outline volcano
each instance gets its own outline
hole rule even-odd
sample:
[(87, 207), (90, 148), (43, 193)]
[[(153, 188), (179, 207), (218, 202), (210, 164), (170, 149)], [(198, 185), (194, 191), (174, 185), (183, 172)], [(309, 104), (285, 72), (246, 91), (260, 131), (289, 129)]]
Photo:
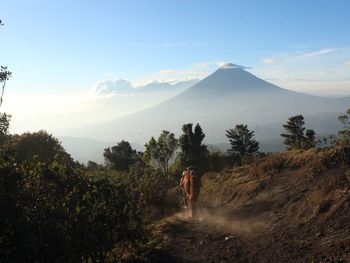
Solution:
[(157, 137), (162, 130), (168, 130), (179, 135), (183, 124), (188, 123), (199, 123), (206, 134), (206, 143), (213, 143), (226, 142), (225, 131), (237, 124), (248, 124), (249, 128), (254, 130), (258, 140), (279, 140), (283, 125), (291, 115), (301, 114), (305, 117), (306, 127), (315, 130), (316, 134), (324, 134), (335, 133), (339, 128), (337, 117), (350, 107), (350, 97), (338, 98), (328, 98), (309, 95), (284, 89), (255, 76), (242, 67), (229, 63), (219, 68), (213, 73), (178, 95), (156, 106), (125, 117), (90, 127), (84, 130), (89, 132), (86, 136), (104, 138), (115, 141), (123, 139), (144, 144), (152, 136)]

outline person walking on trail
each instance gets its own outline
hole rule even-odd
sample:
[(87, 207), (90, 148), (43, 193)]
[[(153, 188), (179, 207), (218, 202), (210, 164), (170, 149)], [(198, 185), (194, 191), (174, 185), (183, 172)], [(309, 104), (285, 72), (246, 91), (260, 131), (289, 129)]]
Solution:
[(197, 210), (197, 201), (200, 193), (201, 179), (201, 175), (199, 171), (194, 166), (190, 166), (184, 171), (183, 172), (182, 177), (180, 183), (181, 187), (186, 195), (186, 199), (188, 207), (188, 213), (190, 218), (192, 218), (196, 216)]

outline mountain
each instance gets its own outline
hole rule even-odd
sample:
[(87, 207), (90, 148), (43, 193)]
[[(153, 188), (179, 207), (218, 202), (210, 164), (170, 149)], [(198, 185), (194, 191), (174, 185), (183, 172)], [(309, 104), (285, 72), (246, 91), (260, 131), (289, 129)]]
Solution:
[(206, 134), (206, 143), (217, 143), (226, 142), (225, 131), (236, 124), (243, 123), (248, 124), (250, 129), (254, 129), (258, 140), (279, 140), (283, 125), (291, 115), (301, 114), (305, 117), (306, 127), (315, 129), (317, 134), (324, 134), (335, 133), (340, 127), (337, 117), (350, 107), (350, 97), (340, 98), (328, 98), (309, 95), (284, 89), (257, 77), (240, 67), (233, 64), (226, 64), (204, 79), (183, 92), (172, 98), (163, 102), (156, 106), (125, 117), (89, 127), (85, 130), (90, 132), (89, 136), (102, 136), (109, 139), (118, 140), (124, 139), (144, 144), (152, 136), (157, 136), (164, 129), (180, 134), (182, 123), (199, 123)]
[(121, 95), (132, 94), (136, 94), (146, 92), (165, 92), (173, 95), (185, 90), (197, 83), (199, 80), (195, 79), (184, 81), (180, 81), (175, 83), (154, 81), (147, 84), (138, 86), (134, 86), (130, 81), (122, 79), (115, 79), (117, 80), (111, 79), (113, 80), (106, 80), (98, 82), (95, 87), (96, 93), (103, 95), (108, 95), (117, 94)]

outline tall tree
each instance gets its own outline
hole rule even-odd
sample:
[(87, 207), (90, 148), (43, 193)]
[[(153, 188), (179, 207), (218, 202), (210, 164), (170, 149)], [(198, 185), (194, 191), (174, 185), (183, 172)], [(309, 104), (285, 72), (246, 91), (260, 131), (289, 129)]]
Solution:
[(202, 144), (205, 135), (202, 130), (199, 124), (197, 123), (193, 131), (193, 123), (184, 124), (182, 128), (183, 133), (179, 139), (179, 143), (181, 150), (179, 156), (181, 164), (185, 166), (193, 165), (204, 168), (209, 152), (206, 145)]
[(123, 140), (120, 142), (115, 146), (109, 147), (104, 150), (104, 154), (105, 161), (107, 165), (108, 166), (113, 169), (123, 171), (128, 171), (131, 165), (135, 163), (138, 158), (138, 154), (136, 150), (132, 149), (132, 148), (129, 142)]
[(156, 141), (153, 136), (145, 146), (146, 150), (142, 158), (148, 163), (154, 166), (162, 171), (163, 175), (167, 175), (169, 172), (169, 167), (174, 156), (175, 151), (178, 146), (178, 140), (176, 139), (174, 134), (164, 130), (160, 135)]
[(229, 154), (234, 157), (238, 159), (238, 160), (242, 165), (242, 160), (243, 158), (258, 152), (259, 148), (259, 144), (254, 138), (254, 131), (249, 130), (247, 125), (239, 124), (237, 125), (236, 125), (234, 129), (232, 129), (226, 130), (226, 136), (229, 140), (231, 147), (228, 151)]
[(288, 150), (297, 149), (308, 149), (315, 146), (315, 132), (312, 130), (307, 129), (305, 134), (304, 135), (305, 129), (304, 124), (305, 126), (304, 117), (301, 115), (296, 115), (289, 118), (286, 124), (283, 124), (283, 127), (286, 129), (286, 133), (282, 133), (281, 136), (284, 137), (284, 144), (288, 146), (287, 148)]
[[(0, 113), (0, 145), (1, 147), (4, 143), (5, 139), (8, 132), (11, 115), (9, 115), (5, 113)], [(0, 70), (0, 83), (1, 87), (0, 104), (0, 108), (2, 104), (4, 92), (7, 80), (11, 77), (12, 73), (6, 69), (8, 68), (1, 65)], [(0, 21), (0, 26), (4, 26), (1, 20)]]
[[(11, 72), (7, 70), (7, 67), (3, 66), (1, 66), (0, 69), (0, 81), (2, 92), (1, 90), (0, 101), (0, 108), (1, 106), (3, 101), (3, 97), (6, 84), (6, 81), (10, 78), (12, 74)], [(2, 20), (0, 20), (0, 26), (3, 26)]]
[(1, 66), (0, 69), (0, 78), (1, 88), (0, 103), (0, 108), (1, 106), (3, 101), (3, 97), (6, 84), (7, 80), (12, 76), (12, 73), (6, 69), (8, 68), (4, 66)]

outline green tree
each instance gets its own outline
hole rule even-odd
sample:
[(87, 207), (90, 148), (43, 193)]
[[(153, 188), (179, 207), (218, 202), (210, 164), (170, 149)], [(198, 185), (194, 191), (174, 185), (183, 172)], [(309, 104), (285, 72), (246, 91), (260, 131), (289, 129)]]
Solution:
[(286, 133), (282, 133), (281, 135), (284, 139), (284, 144), (288, 146), (287, 148), (288, 150), (297, 149), (308, 149), (315, 146), (316, 142), (315, 141), (315, 132), (312, 130), (307, 129), (305, 134), (305, 129), (304, 124), (305, 126), (304, 117), (301, 115), (296, 115), (289, 118), (286, 124), (283, 124), (283, 126), (286, 130)]
[(129, 142), (123, 140), (120, 142), (115, 146), (109, 147), (104, 150), (104, 154), (105, 161), (107, 166), (113, 169), (123, 171), (128, 171), (131, 165), (132, 165), (139, 159), (139, 155), (136, 150), (132, 149), (132, 148)]
[(349, 108), (344, 115), (339, 116), (338, 118), (341, 123), (342, 123), (343, 127), (342, 129), (338, 131), (338, 138), (335, 139), (335, 144), (341, 146), (346, 146), (350, 145), (350, 108)]
[(4, 113), (0, 113), (0, 147), (3, 146), (6, 140), (9, 136), (8, 135), (10, 123), (11, 115)]
[(198, 167), (204, 168), (206, 164), (206, 160), (208, 156), (209, 152), (206, 145), (202, 144), (205, 135), (202, 130), (199, 124), (197, 123), (193, 131), (193, 123), (184, 124), (182, 128), (183, 133), (179, 139), (179, 144), (181, 151), (179, 154), (179, 158), (182, 165), (184, 167), (191, 165), (194, 165)]
[(73, 165), (73, 160), (69, 154), (65, 150), (61, 144), (58, 139), (53, 136), (45, 131), (41, 130), (42, 131), (31, 133), (25, 133), (21, 135), (17, 135), (11, 136), (10, 141), (10, 147), (15, 150), (16, 154), (16, 161), (20, 163), (29, 162), (34, 159), (41, 162), (45, 162), (50, 163), (55, 160), (60, 161), (65, 164)]
[(176, 139), (174, 134), (164, 130), (163, 131), (156, 141), (153, 136), (145, 146), (146, 150), (143, 156), (145, 162), (161, 170), (164, 176), (169, 174), (169, 167), (174, 156), (175, 151), (178, 146), (178, 140)]
[(230, 155), (239, 161), (240, 165), (241, 164), (243, 163), (243, 159), (248, 157), (249, 156), (258, 152), (259, 148), (259, 144), (254, 138), (254, 131), (250, 131), (247, 126), (248, 125), (238, 124), (232, 129), (226, 130), (226, 136), (229, 140), (231, 147), (228, 151), (229, 155)]

